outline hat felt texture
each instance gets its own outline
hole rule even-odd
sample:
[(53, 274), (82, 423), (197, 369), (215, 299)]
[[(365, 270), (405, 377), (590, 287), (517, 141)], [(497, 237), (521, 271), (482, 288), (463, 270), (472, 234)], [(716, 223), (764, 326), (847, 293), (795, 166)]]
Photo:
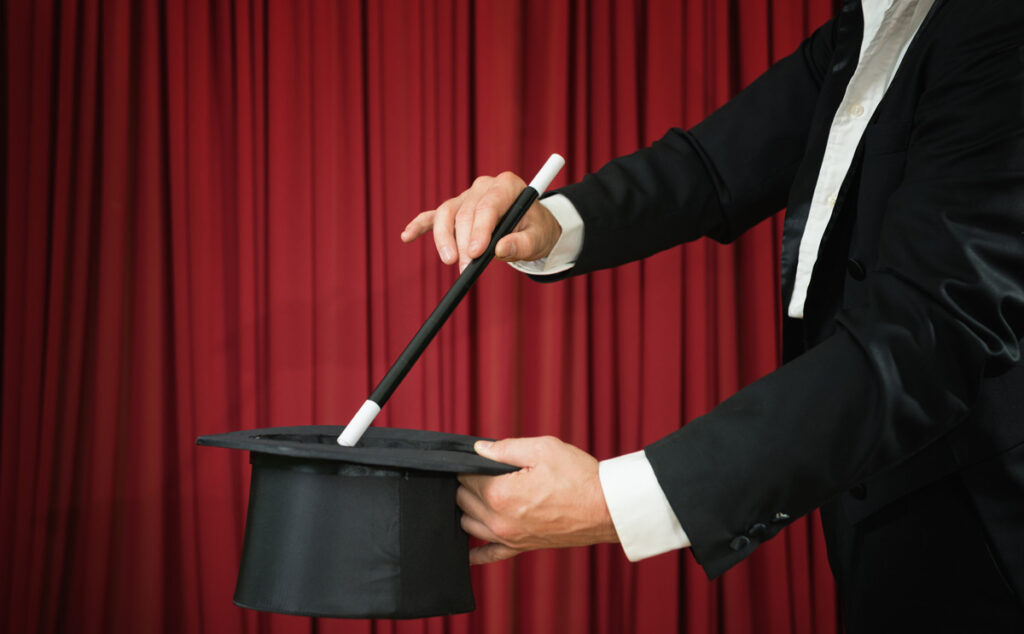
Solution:
[(460, 528), (460, 512), (455, 503), (458, 473), (496, 475), (513, 472), (518, 468), (489, 460), (472, 451), (476, 437), (419, 430), (370, 427), (355, 448), (336, 444), (341, 426), (305, 426), (245, 430), (197, 438), (197, 444), (249, 451), (252, 473), (243, 551), (234, 600), (237, 605), (258, 610), (310, 616), (348, 618), (415, 618), (467, 612), (475, 608), (468, 563), (468, 535)]

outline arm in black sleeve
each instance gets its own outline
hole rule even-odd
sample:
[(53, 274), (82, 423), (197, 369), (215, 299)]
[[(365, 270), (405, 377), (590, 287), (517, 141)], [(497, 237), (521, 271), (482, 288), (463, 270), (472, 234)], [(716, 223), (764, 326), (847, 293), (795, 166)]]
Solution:
[[(817, 95), (832, 54), (834, 42), (834, 21), (823, 25), (791, 55), (782, 60), (690, 132), (674, 128), (652, 146), (614, 160), (580, 182), (558, 190), (572, 201), (584, 220), (584, 245), (575, 266), (564, 274), (535, 277), (541, 281), (551, 281), (635, 260), (704, 235), (723, 242), (731, 241), (753, 225), (781, 209), (805, 147)], [(715, 152), (728, 152), (727, 156), (709, 156), (709, 147)], [(713, 143), (702, 143), (702, 139), (714, 139)]]
[[(1007, 14), (977, 18), (985, 26), (952, 42), (935, 42), (943, 73), (923, 90), (916, 110), (903, 181), (888, 201), (879, 241), (879, 260), (866, 280), (868, 300), (860, 307), (839, 312), (837, 333), (797, 359), (737, 393), (713, 411), (645, 449), (661, 485), (692, 540), (694, 555), (712, 578), (748, 555), (759, 543), (782, 527), (769, 521), (778, 512), (797, 518), (867, 477), (907, 459), (967, 420), (982, 381), (1020, 364), (1024, 321), (1024, 58), (1020, 33), (1024, 32), (1024, 12), (1015, 9)], [(736, 541), (755, 522), (771, 527), (759, 539)]]

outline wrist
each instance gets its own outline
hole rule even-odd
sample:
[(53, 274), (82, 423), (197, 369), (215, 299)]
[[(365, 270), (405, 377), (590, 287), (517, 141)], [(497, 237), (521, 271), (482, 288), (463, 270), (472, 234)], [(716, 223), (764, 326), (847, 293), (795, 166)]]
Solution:
[(595, 506), (596, 512), (596, 543), (619, 543), (620, 540), (604, 495), (599, 476), (595, 476), (595, 483), (597, 499)]
[(551, 212), (544, 206), (540, 205), (543, 210), (543, 216), (548, 227), (544, 234), (548, 236), (547, 243), (540, 258), (544, 258), (548, 257), (560, 239), (562, 234), (562, 228), (560, 224)]

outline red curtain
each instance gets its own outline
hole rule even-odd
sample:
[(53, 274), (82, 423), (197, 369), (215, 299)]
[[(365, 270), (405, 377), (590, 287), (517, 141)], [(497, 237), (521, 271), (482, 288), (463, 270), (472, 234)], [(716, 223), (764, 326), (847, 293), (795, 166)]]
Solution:
[[(632, 564), (613, 546), (525, 554), (511, 561), (473, 570), (478, 609), (470, 615), (405, 622), (322, 621), (244, 611), (231, 604), (247, 503), (248, 465), (239, 452), (194, 447), (196, 436), (244, 428), (346, 422), (454, 278), (427, 242), (403, 246), (397, 236), (408, 219), (468, 186), (474, 175), (510, 169), (529, 176), (553, 150), (569, 158), (560, 184), (657, 138), (671, 125), (691, 126), (795, 46), (834, 11), (831, 0), (646, 0), (228, 1), (11, 0), (3, 10), (2, 422), (0, 456), (0, 630), (11, 632), (562, 632), (818, 633), (837, 631), (837, 607), (816, 519), (802, 519), (720, 580), (710, 584), (685, 551)], [(778, 363), (778, 217), (728, 247), (698, 242), (625, 267), (554, 285), (536, 285), (504, 265), (493, 264), (388, 404), (377, 424), (501, 437), (553, 433), (603, 458), (639, 449), (708, 409)]]

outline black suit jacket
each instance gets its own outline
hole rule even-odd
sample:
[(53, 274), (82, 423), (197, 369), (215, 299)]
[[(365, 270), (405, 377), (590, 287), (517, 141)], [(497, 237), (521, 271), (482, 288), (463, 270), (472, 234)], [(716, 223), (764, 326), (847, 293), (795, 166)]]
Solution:
[[(856, 520), (945, 475), (960, 472), (1016, 593), (1024, 597), (1024, 368), (1021, 358), (1024, 310), (1024, 3), (1017, 0), (938, 0), (910, 46), (894, 80), (864, 134), (823, 241), (802, 320), (785, 319), (783, 367), (742, 390), (708, 414), (645, 449), (659, 481), (693, 543), (693, 553), (710, 577), (720, 575), (795, 518), (837, 499)], [(782, 261), (784, 307), (792, 291), (797, 252), (832, 119), (856, 64), (863, 26), (860, 7), (852, 1), (797, 49), (692, 131), (673, 130), (649, 148), (614, 161), (561, 192), (572, 200), (585, 220), (584, 248), (571, 275), (616, 265), (703, 236), (727, 242), (786, 205)], [(857, 485), (861, 500), (844, 494)]]

